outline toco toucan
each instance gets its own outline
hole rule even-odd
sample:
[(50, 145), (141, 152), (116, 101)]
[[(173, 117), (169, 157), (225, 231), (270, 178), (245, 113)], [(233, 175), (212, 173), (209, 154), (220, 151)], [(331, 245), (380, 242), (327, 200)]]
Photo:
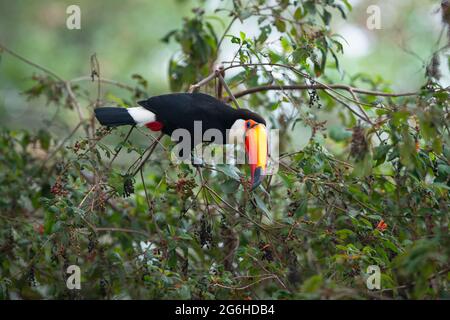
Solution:
[[(141, 106), (129, 108), (106, 107), (94, 109), (96, 117), (101, 124), (107, 126), (135, 125), (148, 127), (151, 131), (159, 131), (170, 136), (175, 129), (187, 129), (193, 138), (194, 132), (194, 121), (201, 121), (202, 137), (203, 141), (203, 133), (209, 129), (218, 129), (223, 135), (225, 143), (232, 142), (241, 134), (244, 138), (236, 141), (245, 141), (245, 149), (251, 171), (252, 190), (256, 188), (262, 181), (266, 171), (268, 152), (266, 122), (261, 116), (247, 109), (235, 109), (215, 98), (209, 95), (200, 93), (175, 93), (151, 97), (149, 99), (137, 102)], [(196, 142), (194, 141), (191, 148), (195, 147)], [(203, 142), (198, 140), (197, 144)]]

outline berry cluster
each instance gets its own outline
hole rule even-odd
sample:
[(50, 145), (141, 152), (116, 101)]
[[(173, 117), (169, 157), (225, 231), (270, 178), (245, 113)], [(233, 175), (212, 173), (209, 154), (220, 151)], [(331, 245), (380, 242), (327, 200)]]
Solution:
[(86, 148), (86, 142), (84, 139), (83, 141), (79, 142), (81, 141), (76, 141), (73, 147), (72, 148), (72, 149), (74, 153), (78, 153), (81, 150), (85, 150)]
[(124, 197), (128, 197), (132, 194), (133, 194), (135, 190), (134, 188), (134, 184), (133, 180), (130, 176), (126, 176), (124, 179), (123, 194)]
[(311, 89), (313, 90), (308, 90), (309, 98), (309, 108), (312, 108), (316, 106), (319, 110), (320, 109), (322, 105), (321, 104), (320, 99), (317, 93), (317, 90), (315, 89)]
[(184, 195), (190, 195), (192, 194), (192, 190), (196, 185), (195, 181), (192, 179), (180, 178), (176, 183), (175, 188), (177, 192), (178, 193)]
[(59, 176), (56, 181), (52, 187), (51, 188), (50, 192), (55, 195), (58, 196), (63, 196), (63, 197), (68, 195), (68, 191), (64, 189), (63, 185)]
[(205, 246), (209, 249), (211, 247), (212, 241), (212, 230), (211, 225), (203, 214), (200, 221), (200, 227), (198, 231), (196, 233), (199, 238), (199, 241), (202, 248)]
[[(310, 90), (307, 90), (307, 92), (309, 96), (309, 108), (318, 107), (316, 108), (320, 109), (322, 105), (321, 104), (320, 99), (318, 95), (317, 90), (314, 88)], [(315, 84), (314, 80), (310, 77), (308, 77), (309, 82), (312, 86), (313, 85)]]
[(273, 253), (271, 249), (271, 245), (262, 241), (260, 241), (259, 244), (259, 248), (262, 252), (262, 260), (266, 260), (269, 262), (273, 261), (274, 260), (273, 255)]
[(108, 290), (107, 291), (108, 287), (108, 282), (105, 278), (101, 279), (99, 283), (100, 291), (102, 296), (107, 296)]
[(30, 286), (32, 287), (36, 287), (37, 283), (36, 285), (35, 273), (35, 269), (34, 265), (31, 265), (28, 274), (28, 281)]
[(94, 233), (90, 233), (88, 236), (88, 241), (89, 239), (88, 246), (88, 253), (92, 253), (95, 249), (97, 245), (97, 241), (96, 237)]

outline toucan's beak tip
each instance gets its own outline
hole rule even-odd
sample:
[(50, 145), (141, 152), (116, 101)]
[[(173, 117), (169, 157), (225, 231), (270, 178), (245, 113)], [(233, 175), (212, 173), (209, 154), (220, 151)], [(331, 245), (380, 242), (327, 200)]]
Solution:
[(262, 167), (256, 167), (253, 175), (251, 191), (255, 190), (261, 183), (262, 182), (264, 178), (264, 174), (263, 169)]

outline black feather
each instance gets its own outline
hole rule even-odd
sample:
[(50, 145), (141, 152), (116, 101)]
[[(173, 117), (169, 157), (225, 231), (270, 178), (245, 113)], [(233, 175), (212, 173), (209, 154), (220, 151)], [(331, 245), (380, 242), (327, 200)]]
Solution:
[(107, 126), (111, 126), (111, 127), (123, 125), (134, 125), (135, 122), (128, 112), (126, 108), (110, 107), (99, 108), (95, 109), (95, 115), (97, 119), (102, 125)]

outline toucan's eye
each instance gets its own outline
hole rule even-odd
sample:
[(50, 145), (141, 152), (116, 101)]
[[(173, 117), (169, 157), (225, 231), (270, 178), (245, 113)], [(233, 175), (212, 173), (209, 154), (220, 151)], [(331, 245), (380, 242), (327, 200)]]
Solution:
[(251, 123), (252, 122), (248, 121), (246, 123), (247, 128), (250, 128), (251, 127)]

